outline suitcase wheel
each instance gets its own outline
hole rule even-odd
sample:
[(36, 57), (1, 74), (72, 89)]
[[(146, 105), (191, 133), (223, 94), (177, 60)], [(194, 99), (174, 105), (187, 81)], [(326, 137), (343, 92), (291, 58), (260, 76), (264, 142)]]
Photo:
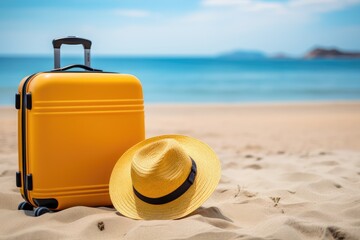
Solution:
[(33, 208), (33, 207), (30, 203), (26, 202), (21, 202), (18, 206), (18, 210), (31, 210), (32, 212)]
[(37, 217), (49, 212), (51, 211), (46, 207), (38, 207), (34, 212), (34, 216)]

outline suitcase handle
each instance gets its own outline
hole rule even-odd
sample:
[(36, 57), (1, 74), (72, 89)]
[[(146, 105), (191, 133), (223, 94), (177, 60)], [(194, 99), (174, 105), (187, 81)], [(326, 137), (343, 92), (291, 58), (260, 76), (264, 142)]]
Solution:
[(62, 44), (73, 45), (77, 45), (82, 44), (84, 47), (84, 49), (90, 49), (91, 47), (92, 42), (90, 40), (82, 38), (79, 38), (74, 36), (70, 36), (68, 37), (56, 39), (53, 40), (53, 47), (56, 48), (60, 48)]
[(60, 68), (60, 49), (62, 44), (71, 45), (77, 45), (82, 44), (84, 48), (84, 64), (89, 67), (90, 67), (90, 52), (91, 44), (92, 44), (90, 40), (73, 36), (69, 36), (64, 38), (54, 39), (52, 43), (54, 48), (54, 68), (56, 69)]
[(74, 68), (81, 68), (85, 70), (97, 72), (102, 72), (102, 70), (92, 68), (85, 65), (77, 64), (73, 65), (70, 65), (62, 68), (58, 68), (51, 71), (54, 72), (64, 71)]

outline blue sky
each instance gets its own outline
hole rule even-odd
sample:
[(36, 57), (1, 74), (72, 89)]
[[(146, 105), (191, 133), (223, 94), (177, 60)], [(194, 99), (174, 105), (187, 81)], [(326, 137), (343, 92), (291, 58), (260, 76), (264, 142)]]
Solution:
[[(239, 49), (259, 50), (269, 54), (283, 52), (299, 56), (315, 46), (336, 47), (347, 50), (360, 50), (360, 0), (173, 0), (169, 1), (159, 0), (148, 1), (144, 0), (124, 0), (120, 1), (112, 0), (64, 0), (60, 1), (38, 0), (0, 0), (0, 54), (52, 54), (51, 39), (58, 37), (72, 35), (88, 38), (93, 41), (93, 54), (130, 55), (213, 55)], [(68, 51), (73, 52), (75, 48), (68, 47)]]

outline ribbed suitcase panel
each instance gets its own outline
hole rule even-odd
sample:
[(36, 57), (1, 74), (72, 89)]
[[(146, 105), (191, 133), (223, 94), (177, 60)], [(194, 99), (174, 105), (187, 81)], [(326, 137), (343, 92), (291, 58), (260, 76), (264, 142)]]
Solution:
[(124, 74), (92, 73), (42, 73), (30, 81), (27, 92), (32, 94), (32, 108), (26, 112), (27, 126), (27, 171), (32, 174), (33, 190), (28, 192), (31, 199), (35, 198), (39, 199), (56, 198), (59, 203), (58, 209), (79, 205), (94, 206), (109, 205), (108, 183), (112, 169), (116, 162), (125, 151), (133, 145), (145, 138), (143, 96), (140, 82), (133, 76)]

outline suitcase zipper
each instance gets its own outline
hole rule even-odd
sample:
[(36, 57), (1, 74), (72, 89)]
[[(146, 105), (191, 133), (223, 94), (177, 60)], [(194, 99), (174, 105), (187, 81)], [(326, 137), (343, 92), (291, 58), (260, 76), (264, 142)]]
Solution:
[(22, 174), (23, 184), (22, 184), (24, 195), (24, 199), (29, 203), (30, 203), (28, 195), (29, 185), (29, 180), (27, 175), (26, 162), (26, 110), (28, 109), (28, 105), (27, 101), (28, 99), (26, 91), (28, 83), (32, 77), (37, 74), (33, 74), (25, 80), (22, 90), (22, 96), (21, 117), (21, 131), (22, 151)]

